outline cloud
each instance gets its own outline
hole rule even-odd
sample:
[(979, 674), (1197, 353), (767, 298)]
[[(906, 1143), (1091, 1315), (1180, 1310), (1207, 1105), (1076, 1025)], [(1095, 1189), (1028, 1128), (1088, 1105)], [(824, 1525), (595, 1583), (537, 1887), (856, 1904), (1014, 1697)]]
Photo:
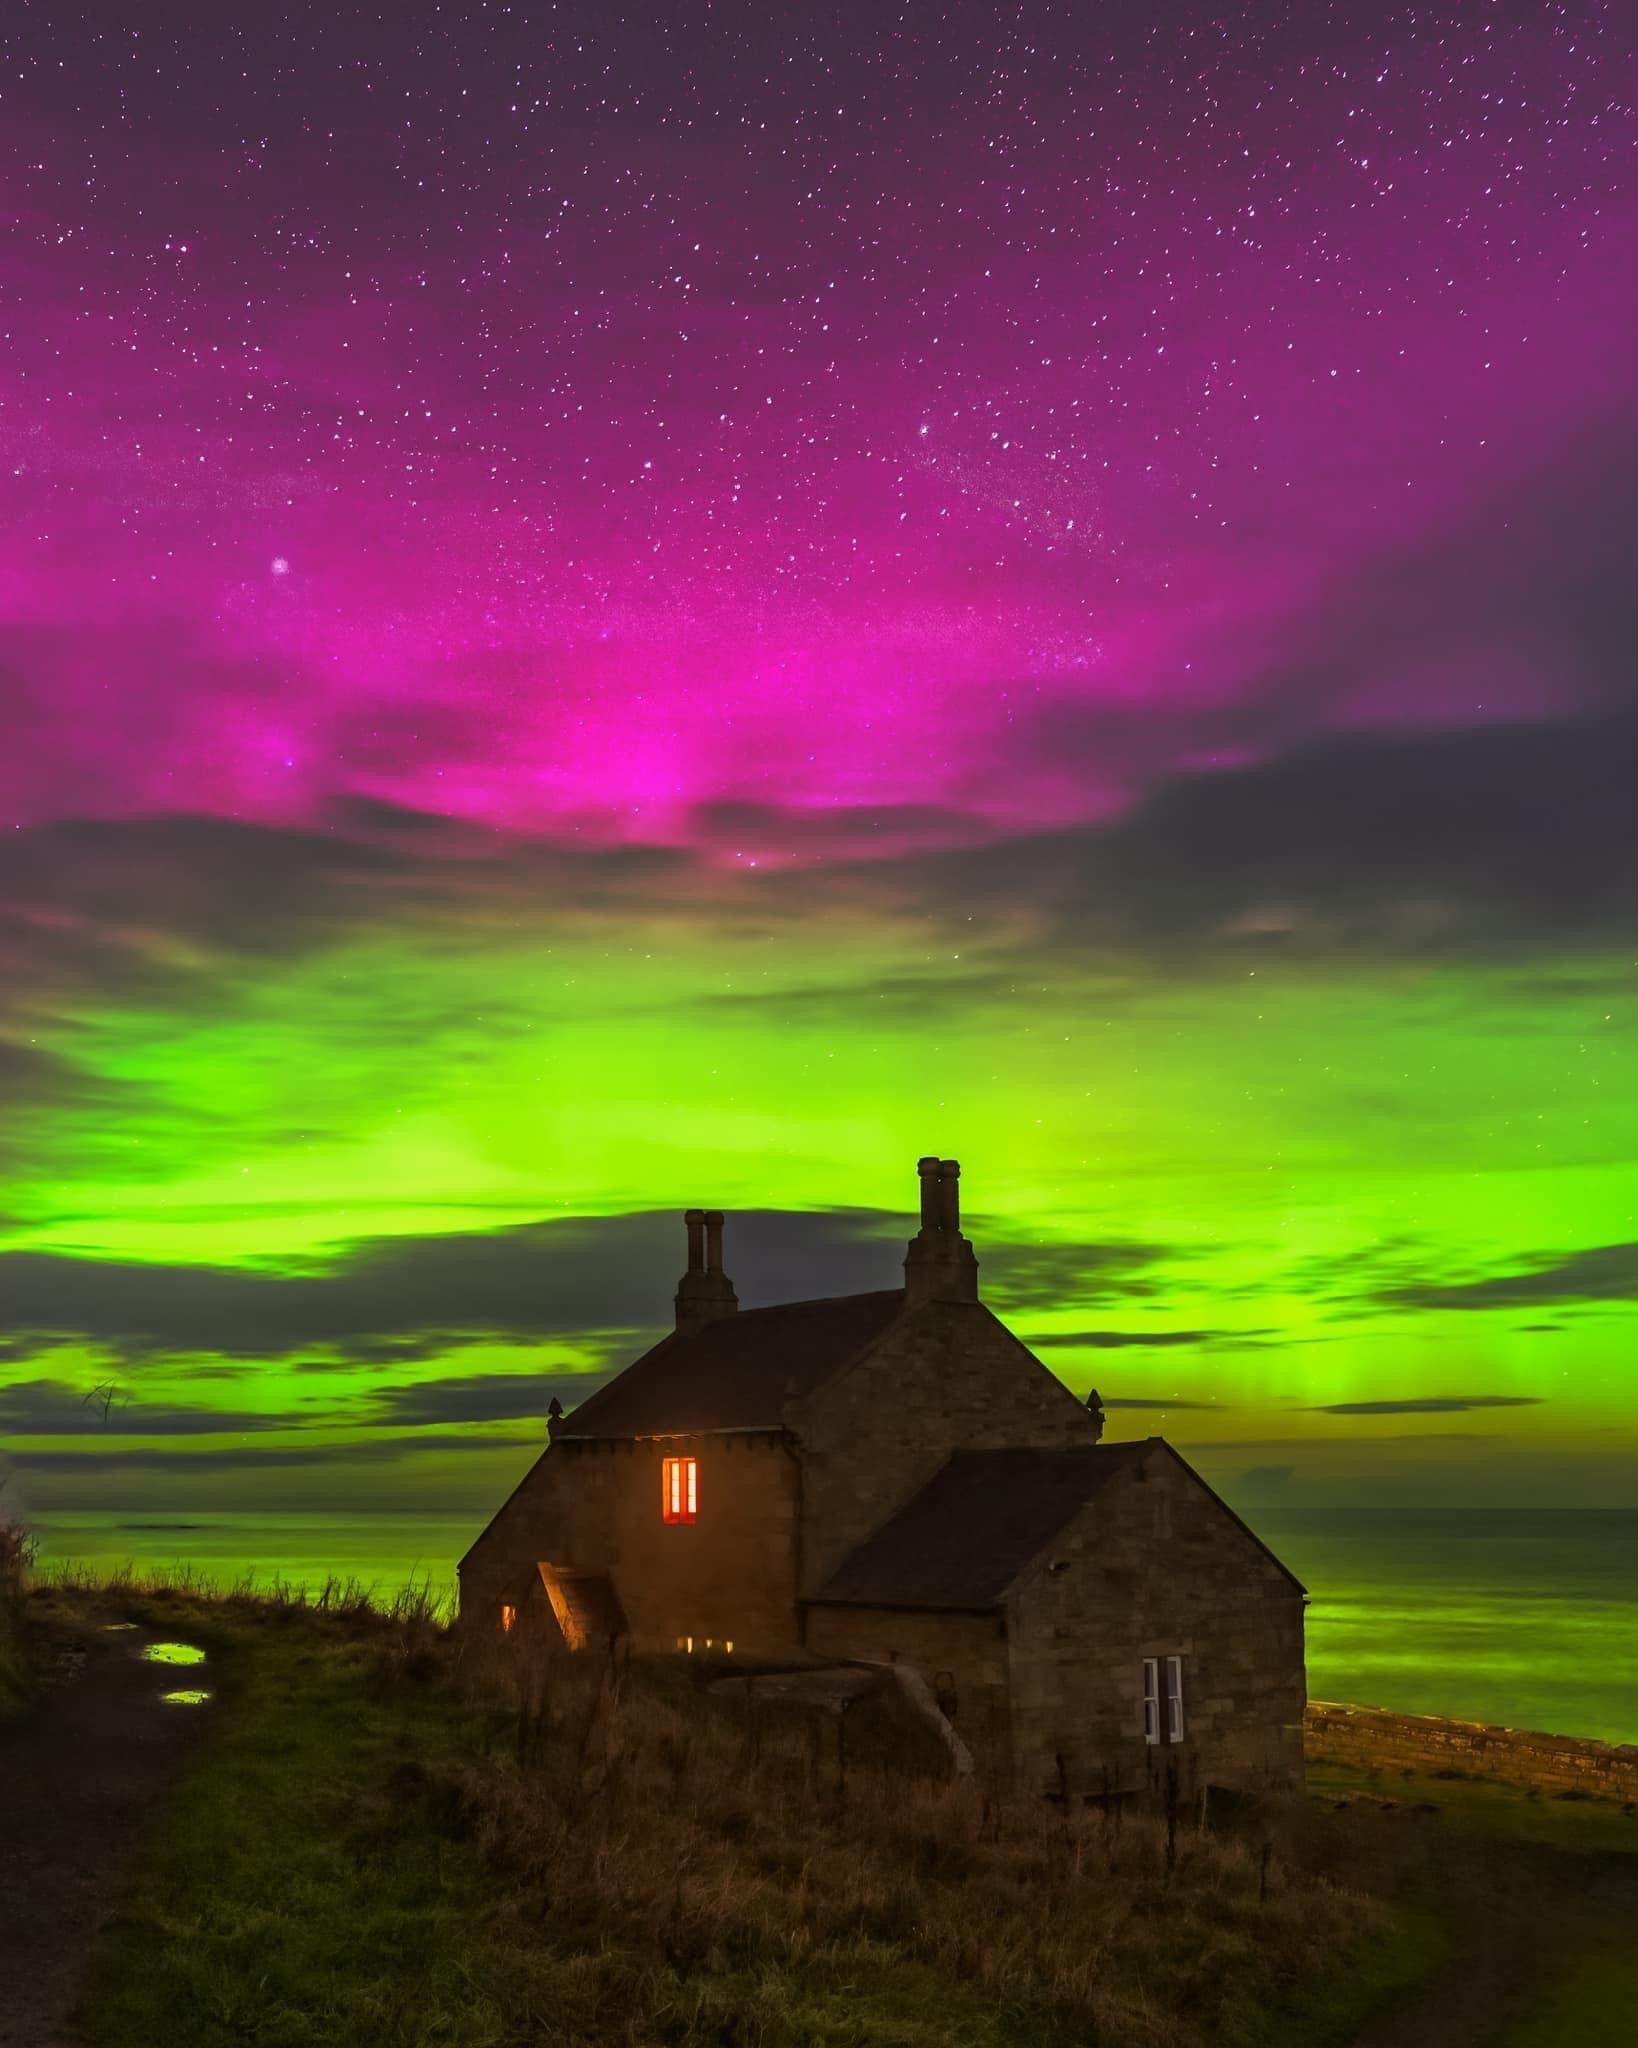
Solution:
[(1426, 1282), (1382, 1290), (1375, 1298), (1380, 1302), (1423, 1309), (1462, 1310), (1540, 1306), (1584, 1302), (1638, 1300), (1638, 1242), (1629, 1241), (1571, 1252), (1547, 1263), (1474, 1281), (1445, 1284)]
[(431, 1451), (517, 1450), (528, 1446), (525, 1434), (476, 1433), (424, 1434), (401, 1438), (358, 1438), (345, 1442), (191, 1450), (139, 1446), (102, 1450), (14, 1451), (7, 1460), (22, 1473), (65, 1475), (143, 1470), (195, 1476), (232, 1471), (273, 1471), (281, 1468), (392, 1464)]
[[(959, 861), (975, 893), (1055, 905), (1069, 926), (1150, 950), (1237, 934), (1244, 944), (1496, 948), (1593, 936), (1621, 941), (1638, 888), (1638, 841), (1628, 820), (1638, 749), (1633, 653), (1638, 646), (1638, 599), (1626, 538), (1638, 521), (1638, 468), (1629, 429), (1572, 448), (1552, 470), (1516, 478), (1492, 506), (1361, 558), (1285, 620), (1258, 616), (1254, 631), (1272, 639), (1235, 645), (1231, 624), (1216, 655), (1223, 686), (1202, 702), (1050, 700), (1013, 726), (1013, 765), (1028, 774), (1062, 770), (1137, 800), (1109, 825)], [(1033, 867), (1049, 894), (1022, 887)]]
[(1084, 1329), (1079, 1331), (1035, 1333), (1021, 1339), (1033, 1349), (1074, 1348), (1105, 1349), (1187, 1347), (1208, 1348), (1215, 1345), (1235, 1344), (1268, 1334), (1262, 1330), (1184, 1330), (1141, 1332), (1098, 1329)]
[[(671, 1296), (686, 1255), (681, 1219), (670, 1210), (513, 1225), (494, 1230), (365, 1240), (339, 1249), (332, 1263), (319, 1269), (224, 1268), (101, 1259), (30, 1250), (0, 1251), (0, 1298), (6, 1305), (11, 1355), (19, 1359), (66, 1342), (86, 1343), (127, 1364), (160, 1355), (292, 1359), (290, 1370), (308, 1375), (377, 1370), (456, 1352), (481, 1339), (533, 1343), (573, 1339), (576, 1349), (623, 1364), (672, 1325)], [(726, 1254), (743, 1306), (898, 1287), (911, 1219), (897, 1212), (737, 1210), (728, 1224)], [(1159, 1245), (1114, 1241), (1042, 1246), (984, 1244), (984, 1271), (992, 1299), (1042, 1308), (1078, 1301), (1151, 1296), (1162, 1284), (1149, 1271), (1167, 1255)], [(423, 1398), (405, 1381), (403, 1399)], [(477, 1376), (449, 1384), (478, 1388)]]
[(1451, 1396), (1331, 1403), (1311, 1407), (1302, 1412), (1353, 1416), (1458, 1413), (1474, 1410), (1507, 1408), (1541, 1405), (1543, 1397), (1499, 1395)]
[(146, 1404), (120, 1389), (105, 1411), (102, 1401), (73, 1386), (50, 1380), (31, 1380), (0, 1387), (0, 1433), (10, 1436), (96, 1436), (100, 1438), (172, 1436), (199, 1434), (240, 1434), (291, 1428), (293, 1417), (256, 1411), (225, 1411), (177, 1404)]
[[(482, 1336), (530, 1341), (598, 1333), (609, 1348), (624, 1345), (624, 1332), (658, 1335), (672, 1320), (671, 1294), (685, 1259), (684, 1231), (674, 1211), (640, 1211), (612, 1217), (577, 1218), (473, 1232), (367, 1240), (341, 1250), (326, 1269), (290, 1271), (135, 1263), (32, 1251), (0, 1252), (0, 1296), (19, 1341), (87, 1340), (127, 1358), (180, 1353), (274, 1358), (327, 1346), (368, 1366), (431, 1355), (429, 1332), (445, 1333), (447, 1350)], [(867, 1210), (799, 1212), (737, 1211), (729, 1230), (728, 1256), (744, 1305), (836, 1292), (864, 1291), (899, 1284), (907, 1219)], [(304, 1359), (304, 1370), (329, 1370), (320, 1359)]]
[(1228, 1404), (1163, 1396), (1147, 1397), (1104, 1397), (1100, 1395), (1100, 1405), (1107, 1410), (1145, 1410), (1221, 1412)]
[(1183, 1254), (1179, 1249), (1133, 1239), (1034, 1245), (984, 1244), (981, 1259), (985, 1289), (1012, 1310), (1059, 1309), (1092, 1301), (1151, 1298), (1162, 1293), (1166, 1284), (1158, 1268)]
[(1359, 730), (1312, 737), (1252, 764), (1176, 774), (1157, 783), (1133, 811), (1112, 821), (899, 864), (907, 887), (932, 916), (962, 910), (984, 930), (1025, 904), (1029, 929), (1064, 944), (1209, 968), (1222, 952), (1462, 954), (1503, 957), (1522, 949), (1625, 943), (1638, 890), (1638, 836), (1630, 827), (1630, 791), (1638, 779), (1638, 708), (1615, 702), (1574, 716), (1429, 731)]
[(1234, 1483), (1236, 1490), (1251, 1495), (1280, 1497), (1289, 1493), (1296, 1479), (1296, 1468), (1289, 1464), (1253, 1466), (1240, 1473)]
[(550, 1401), (555, 1397), (570, 1409), (605, 1382), (608, 1375), (553, 1371), (548, 1365), (538, 1372), (478, 1375), (373, 1388), (369, 1399), (384, 1424), (400, 1426), (527, 1419), (543, 1425)]

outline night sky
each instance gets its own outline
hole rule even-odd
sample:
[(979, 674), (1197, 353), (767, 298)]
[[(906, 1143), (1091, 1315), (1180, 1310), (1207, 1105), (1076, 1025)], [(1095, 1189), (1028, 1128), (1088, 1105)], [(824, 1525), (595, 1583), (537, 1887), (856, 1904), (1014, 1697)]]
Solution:
[(1638, 1504), (1638, 67), (1627, 6), (711, 6), (9, 7), (0, 30), (0, 1437), (31, 1506), (492, 1506), (530, 1458), (552, 1393), (571, 1403), (665, 1322), (690, 1202), (728, 1209), (728, 1262), (746, 1304), (896, 1281), (923, 1152), (960, 1157), (986, 1297), (1076, 1390), (1102, 1389), (1115, 1434), (1168, 1433), (1237, 1503)]

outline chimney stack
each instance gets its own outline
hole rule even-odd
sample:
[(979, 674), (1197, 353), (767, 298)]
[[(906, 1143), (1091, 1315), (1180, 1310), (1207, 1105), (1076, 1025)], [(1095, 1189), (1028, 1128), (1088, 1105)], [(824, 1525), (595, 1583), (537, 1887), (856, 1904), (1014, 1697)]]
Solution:
[(914, 1300), (978, 1301), (977, 1275), (978, 1265), (972, 1246), (961, 1233), (959, 1207), (959, 1162), (928, 1156), (917, 1161), (921, 1195), (921, 1227), (908, 1246), (904, 1267), (907, 1298)]
[(686, 1335), (710, 1322), (737, 1312), (738, 1304), (734, 1288), (723, 1270), (722, 1249), (724, 1218), (722, 1212), (689, 1209), (684, 1218), (687, 1234), (688, 1266), (675, 1294), (676, 1329)]

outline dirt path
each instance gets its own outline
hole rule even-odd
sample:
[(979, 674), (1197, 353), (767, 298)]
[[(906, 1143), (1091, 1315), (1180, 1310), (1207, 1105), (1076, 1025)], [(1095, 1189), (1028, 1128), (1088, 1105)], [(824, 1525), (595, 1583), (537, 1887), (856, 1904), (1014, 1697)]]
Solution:
[(142, 1650), (163, 1638), (144, 1628), (103, 1629), (90, 1624), (57, 1640), (57, 1680), (21, 1718), (0, 1728), (0, 2048), (73, 2048), (68, 2020), (92, 1946), (150, 1810), (170, 1784), (211, 1709), (164, 1703), (165, 1691), (211, 1684), (206, 1672), (144, 1661)]
[[(1638, 1858), (1592, 1855), (1555, 1857), (1523, 1845), (1496, 1844), (1489, 1862), (1463, 1860), (1454, 1872), (1458, 1886), (1447, 1899), (1453, 1953), (1412, 2001), (1383, 2016), (1356, 2038), (1351, 2048), (1487, 2048), (1510, 2035), (1510, 2024), (1577, 1951), (1619, 1931), (1626, 1940), (1638, 1935)], [(1596, 2048), (1592, 2042), (1566, 2038), (1561, 2048)]]

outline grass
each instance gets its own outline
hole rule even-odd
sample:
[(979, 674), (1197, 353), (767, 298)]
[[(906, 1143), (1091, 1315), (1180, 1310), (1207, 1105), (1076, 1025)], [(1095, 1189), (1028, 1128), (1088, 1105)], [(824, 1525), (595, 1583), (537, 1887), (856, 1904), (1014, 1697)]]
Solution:
[(1610, 2044), (1630, 2037), (1638, 2001), (1638, 1959), (1630, 1929), (1610, 1933), (1590, 1945), (1572, 1949), (1549, 1974), (1504, 2032), (1498, 2048), (1566, 2048), (1566, 2044)]
[(35, 1553), (34, 1544), (22, 1526), (0, 1513), (0, 1720), (17, 1711), (33, 1688), (34, 1662), (27, 1622), (25, 1591)]
[[(1638, 1812), (1612, 1803), (1522, 1791), (1512, 1784), (1325, 1764), (1310, 1767), (1310, 1791), (1400, 1840), (1390, 1868), (1372, 1888), (1396, 1901), (1393, 1947), (1425, 1942), (1427, 1968), (1397, 1985), (1386, 1983), (1361, 2013), (1406, 2016), (1403, 2033), (1378, 2037), (1417, 2043), (1442, 2038), (1425, 2020), (1429, 1993), (1442, 1998), (1441, 2011), (1460, 2009), (1471, 2028), (1458, 2036), (1490, 2048), (1598, 2048), (1627, 2037), (1638, 1992), (1638, 1954), (1631, 1935), (1638, 1924)], [(1372, 1960), (1368, 1943), (1338, 1985), (1345, 2002)]]
[(890, 1692), (851, 1709), (842, 1754), (832, 1721), (708, 1695), (709, 1668), (689, 1660), (550, 1662), (514, 1645), (497, 1658), (465, 1646), (412, 1598), (387, 1617), (345, 1587), (314, 1603), (247, 1589), (220, 1598), (128, 1580), (112, 1588), (52, 1587), (37, 1594), (43, 1618), (136, 1618), (208, 1649), (218, 1695), (195, 1765), (162, 1816), (97, 1960), (82, 2021), (91, 2048), (401, 2048), (753, 2043), (765, 2048), (1198, 2048), (1344, 2039), (1330, 1982), (1344, 1953), (1392, 1954), (1392, 1916), (1365, 1895), (1375, 1850), (1340, 1820), (1317, 1837), (1253, 1810), (1233, 1832), (1182, 1828), (1170, 1856), (1160, 1821), (1010, 1802), (989, 1786), (945, 1782), (940, 1748)]
[(40, 1629), (130, 1618), (207, 1649), (216, 1696), (192, 1770), (161, 1816), (96, 1962), (82, 2019), (89, 2048), (556, 2048), (721, 2043), (768, 2048), (1339, 2048), (1346, 2042), (1424, 2042), (1430, 1999), (1484, 1999), (1485, 2048), (1562, 2048), (1620, 2037), (1638, 1987), (1627, 1931), (1638, 1901), (1638, 1819), (1610, 1805), (1529, 1797), (1503, 1786), (1316, 1765), (1310, 1801), (1181, 1827), (1170, 1851), (1159, 1819), (1011, 1802), (992, 1785), (946, 1782), (942, 1749), (890, 1689), (850, 1709), (844, 1745), (828, 1717), (716, 1696), (703, 1660), (549, 1659), (522, 1643), (479, 1649), (448, 1630), (421, 1588), (379, 1611), (362, 1587), (335, 1581), (310, 1599), (286, 1587), (142, 1581), (129, 1573), (37, 1587), (29, 1604)]

